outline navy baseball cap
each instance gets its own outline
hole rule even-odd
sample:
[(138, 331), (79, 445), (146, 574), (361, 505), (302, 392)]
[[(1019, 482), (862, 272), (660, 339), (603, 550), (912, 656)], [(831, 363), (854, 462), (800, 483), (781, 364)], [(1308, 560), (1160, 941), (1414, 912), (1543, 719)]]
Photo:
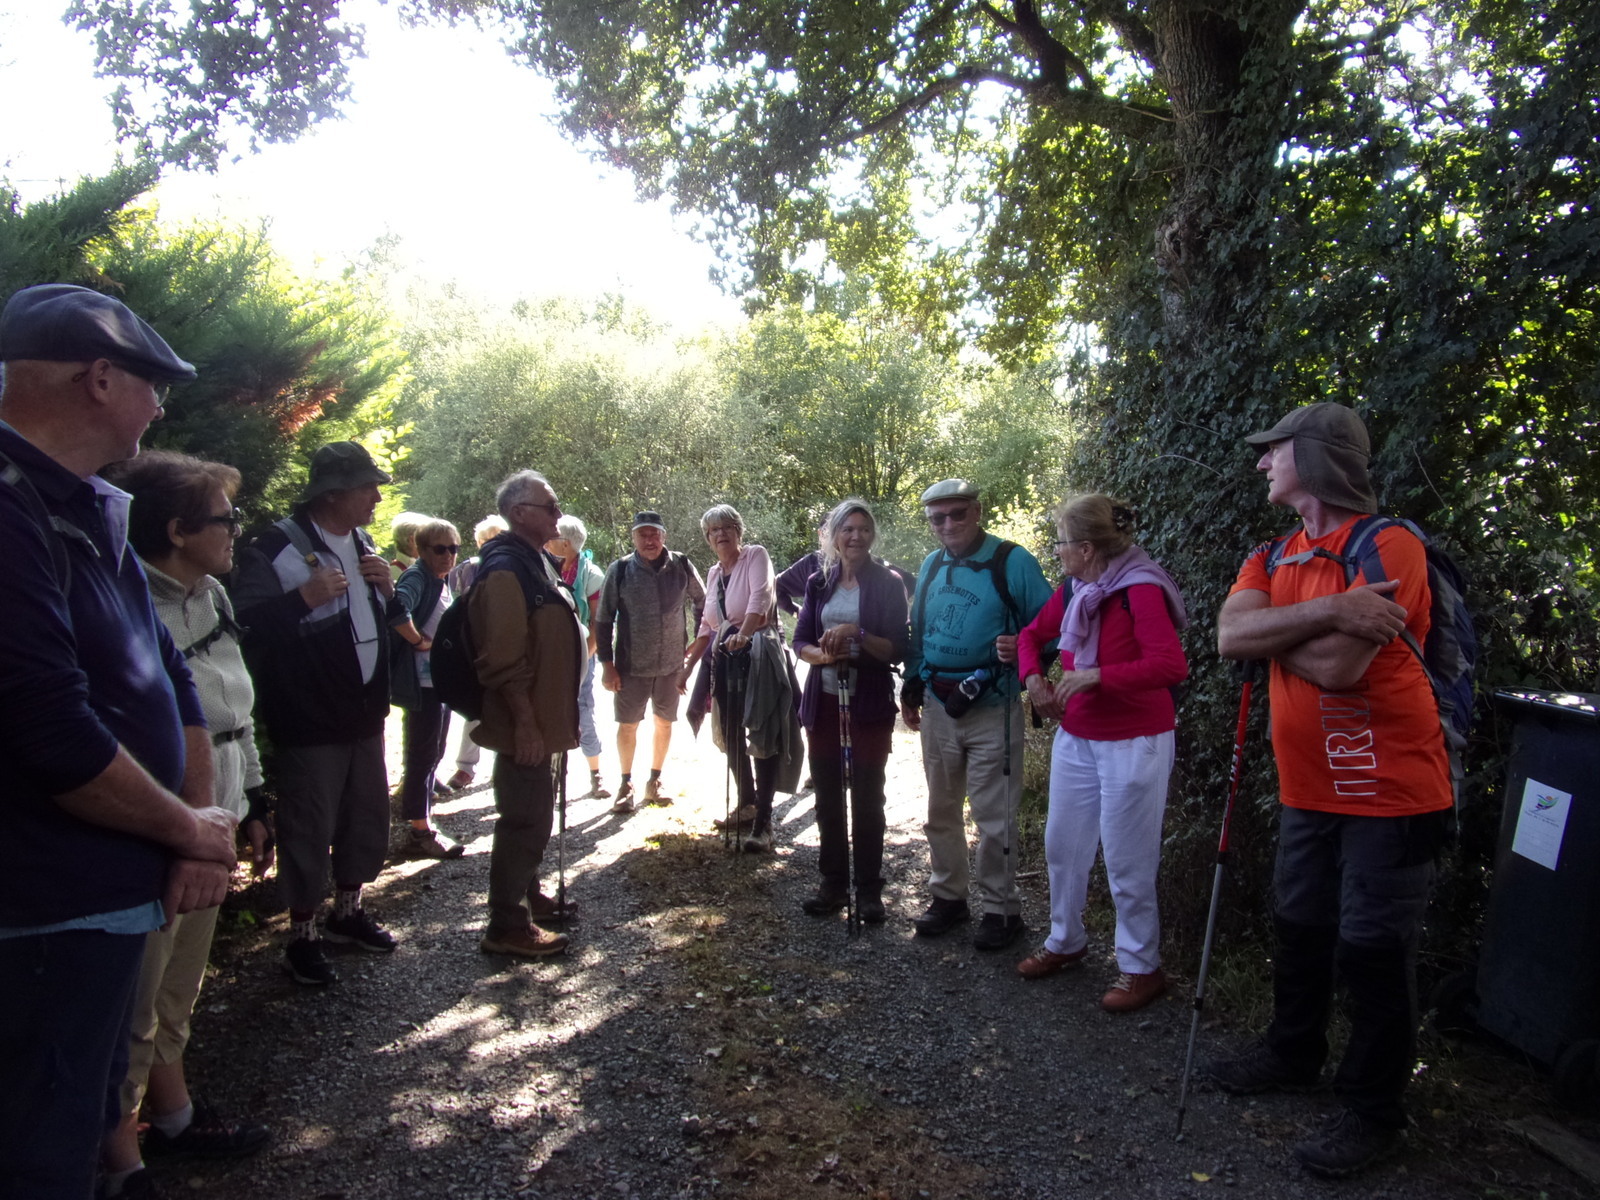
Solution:
[(189, 381), (197, 377), (195, 366), (180, 358), (154, 329), (117, 299), (86, 288), (65, 284), (44, 284), (25, 288), (13, 294), (0, 315), (0, 361), (35, 360), (62, 362), (86, 362), (104, 358), (150, 381)]

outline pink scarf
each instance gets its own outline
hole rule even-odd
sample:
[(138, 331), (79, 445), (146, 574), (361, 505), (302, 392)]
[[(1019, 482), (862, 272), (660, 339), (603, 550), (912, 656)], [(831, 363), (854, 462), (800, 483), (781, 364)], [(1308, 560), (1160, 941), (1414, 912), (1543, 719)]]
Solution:
[(1060, 649), (1072, 653), (1075, 669), (1088, 669), (1098, 665), (1098, 650), (1101, 627), (1100, 608), (1109, 597), (1133, 584), (1148, 583), (1161, 587), (1175, 629), (1184, 629), (1188, 622), (1185, 606), (1177, 586), (1168, 573), (1136, 544), (1109, 562), (1099, 578), (1089, 583), (1074, 581), (1072, 596), (1063, 616), (1060, 634)]

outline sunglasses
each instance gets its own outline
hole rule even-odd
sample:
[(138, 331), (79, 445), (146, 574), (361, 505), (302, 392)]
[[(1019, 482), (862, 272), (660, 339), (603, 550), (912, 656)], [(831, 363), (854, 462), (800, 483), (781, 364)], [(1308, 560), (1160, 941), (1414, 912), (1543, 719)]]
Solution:
[(930, 525), (936, 528), (940, 527), (950, 522), (960, 522), (965, 520), (971, 512), (970, 505), (959, 510), (927, 514), (927, 519)]
[(243, 512), (236, 508), (226, 514), (206, 516), (193, 523), (198, 526), (203, 527), (215, 524), (227, 526), (231, 535), (237, 537), (243, 530)]
[(461, 548), (459, 544), (435, 544), (427, 547), (437, 554), (448, 554), (453, 555), (458, 553)]

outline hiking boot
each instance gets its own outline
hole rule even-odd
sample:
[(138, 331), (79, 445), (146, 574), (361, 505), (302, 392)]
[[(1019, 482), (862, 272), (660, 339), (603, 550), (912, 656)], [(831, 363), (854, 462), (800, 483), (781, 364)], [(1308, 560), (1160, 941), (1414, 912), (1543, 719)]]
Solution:
[[(732, 816), (731, 822), (736, 828), (749, 824), (754, 821), (756, 814), (755, 804), (747, 804), (737, 809)], [(713, 823), (718, 831), (728, 829), (730, 822), (729, 818), (716, 818)]]
[(1395, 1153), (1403, 1145), (1404, 1135), (1402, 1130), (1379, 1125), (1346, 1108), (1329, 1121), (1319, 1133), (1293, 1146), (1292, 1155), (1307, 1171), (1322, 1178), (1339, 1179), (1353, 1175), (1374, 1163)]
[(142, 1156), (147, 1159), (189, 1157), (219, 1159), (243, 1157), (256, 1152), (270, 1139), (270, 1129), (266, 1126), (226, 1120), (202, 1100), (193, 1100), (193, 1118), (188, 1126), (178, 1134), (169, 1137), (152, 1124), (145, 1133), (142, 1144)]
[(419, 830), (412, 827), (408, 844), (409, 853), (417, 857), (443, 860), (461, 858), (465, 852), (464, 846), (435, 829)]
[(585, 798), (591, 798), (604, 799), (611, 798), (612, 794), (602, 783), (600, 776), (596, 773), (591, 776), (591, 787)]
[(397, 943), (393, 935), (376, 923), (366, 912), (364, 908), (359, 908), (345, 917), (331, 916), (326, 920), (323, 930), (323, 937), (335, 943), (355, 945), (366, 951), (374, 953), (391, 953), (396, 949)]
[(822, 886), (816, 894), (803, 900), (801, 906), (804, 913), (814, 916), (827, 916), (834, 915), (846, 908), (848, 904), (848, 896), (844, 891)]
[(1258, 1038), (1233, 1057), (1208, 1060), (1199, 1065), (1198, 1077), (1207, 1080), (1223, 1091), (1235, 1095), (1248, 1095), (1271, 1091), (1307, 1091), (1317, 1086), (1321, 1072), (1299, 1070), (1283, 1060), (1263, 1039)]
[(432, 792), (437, 797), (444, 797), (450, 795), (452, 790), (447, 783), (435, 779), (432, 784)]
[(578, 912), (578, 903), (571, 900), (559, 901), (554, 897), (539, 893), (529, 897), (529, 908), (532, 915), (536, 920), (555, 922), (564, 922), (576, 919)]
[(973, 941), (974, 948), (986, 952), (995, 952), (1006, 948), (1015, 942), (1025, 932), (1026, 928), (1019, 914), (984, 913)]
[(300, 936), (286, 946), (284, 967), (297, 983), (306, 986), (325, 986), (337, 982), (338, 975), (327, 959), (320, 940)]
[(474, 772), (466, 769), (458, 769), (447, 781), (446, 786), (452, 793), (470, 787), (474, 779)]
[[(153, 1174), (147, 1167), (139, 1167), (125, 1179), (120, 1190), (109, 1200), (163, 1200), (169, 1194), (162, 1191), (156, 1182)], [(97, 1195), (109, 1195), (106, 1193), (97, 1193)]]
[(886, 908), (880, 893), (858, 891), (856, 897), (856, 910), (859, 920), (865, 924), (884, 924), (887, 915)]
[(1101, 999), (1101, 1006), (1104, 1011), (1115, 1013), (1125, 1013), (1139, 1011), (1166, 993), (1167, 983), (1163, 972), (1158, 967), (1154, 972), (1140, 973), (1121, 972), (1116, 980)]
[(917, 937), (936, 937), (948, 932), (958, 924), (970, 919), (970, 911), (966, 899), (948, 899), (934, 897), (925, 911), (914, 920), (914, 926)]
[(664, 793), (659, 779), (649, 779), (646, 784), (643, 803), (651, 805), (662, 806), (669, 806), (673, 804), (673, 797)]
[(773, 836), (771, 830), (754, 831), (745, 835), (742, 841), (743, 852), (760, 854), (771, 853), (773, 849)]
[(568, 948), (569, 940), (566, 936), (552, 933), (531, 924), (525, 928), (499, 933), (487, 930), (480, 942), (480, 949), (486, 953), (495, 953), (527, 958), (542, 958), (561, 953)]
[(631, 781), (624, 781), (619, 787), (616, 798), (611, 808), (612, 813), (625, 815), (633, 813), (636, 809), (636, 802)]
[(1042, 979), (1068, 968), (1081, 965), (1087, 953), (1087, 946), (1076, 952), (1068, 953), (1058, 953), (1043, 947), (1018, 963), (1016, 969), (1018, 975), (1027, 980), (1035, 980)]

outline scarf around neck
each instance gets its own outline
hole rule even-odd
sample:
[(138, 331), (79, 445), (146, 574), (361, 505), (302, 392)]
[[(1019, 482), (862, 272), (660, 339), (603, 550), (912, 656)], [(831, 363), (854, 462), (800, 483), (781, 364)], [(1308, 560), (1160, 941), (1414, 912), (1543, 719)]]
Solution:
[(1071, 599), (1064, 613), (1060, 633), (1060, 649), (1073, 653), (1074, 669), (1089, 669), (1098, 665), (1098, 650), (1101, 628), (1100, 608), (1110, 596), (1135, 584), (1154, 584), (1161, 588), (1175, 629), (1182, 630), (1189, 622), (1180, 592), (1169, 574), (1140, 547), (1135, 545), (1109, 562), (1099, 578), (1091, 582), (1075, 581)]

